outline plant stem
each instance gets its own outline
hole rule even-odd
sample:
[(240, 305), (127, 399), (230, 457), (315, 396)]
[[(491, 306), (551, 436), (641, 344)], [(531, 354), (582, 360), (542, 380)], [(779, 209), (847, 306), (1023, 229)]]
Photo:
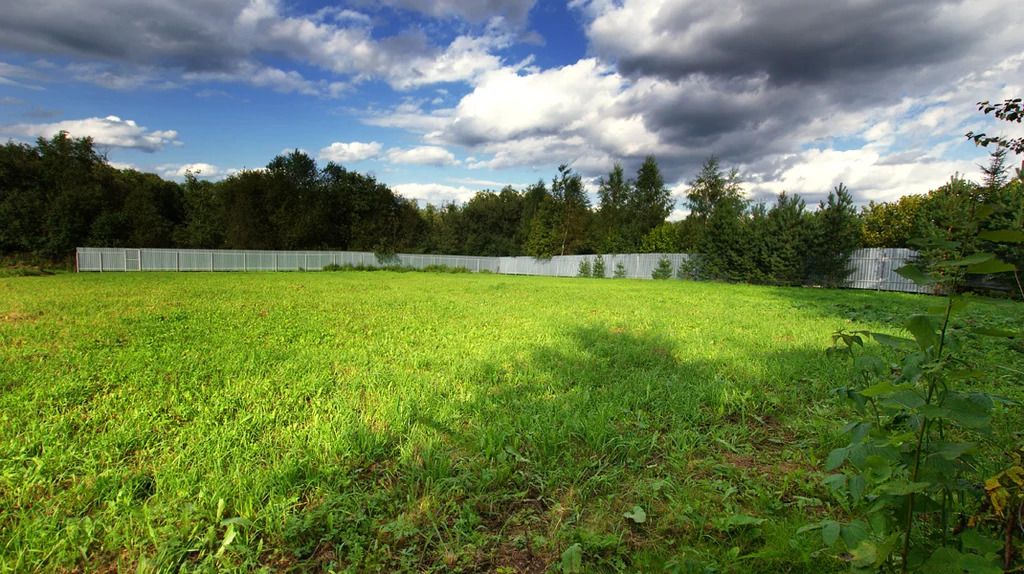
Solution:
[[(935, 351), (935, 359), (941, 361), (945, 341), (959, 280), (964, 276), (964, 270), (956, 268), (949, 283), (946, 306), (938, 345)], [(901, 553), (901, 572), (906, 573), (908, 566), (908, 559), (915, 501), (915, 493), (911, 491), (909, 495), (904, 537)], [(922, 417), (915, 447), (913, 471), (911, 477), (911, 482), (916, 484), (918, 476), (923, 445), (929, 421), (927, 417)], [(936, 384), (934, 376), (930, 376), (928, 389), (924, 405), (930, 405)], [(962, 237), (959, 252), (957, 259), (963, 259), (968, 243), (968, 235), (966, 231)], [(972, 220), (975, 212), (975, 203), (971, 202), (970, 216)]]

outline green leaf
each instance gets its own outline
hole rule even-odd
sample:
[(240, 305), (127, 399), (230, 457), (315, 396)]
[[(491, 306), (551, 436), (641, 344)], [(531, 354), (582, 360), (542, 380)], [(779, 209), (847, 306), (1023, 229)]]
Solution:
[(1024, 242), (1024, 232), (1013, 230), (994, 230), (992, 231), (983, 231), (978, 234), (979, 239), (995, 242), (1009, 243)]
[(857, 548), (862, 541), (867, 540), (870, 536), (870, 532), (868, 528), (868, 524), (862, 520), (854, 520), (849, 524), (841, 527), (840, 536), (848, 548)]
[(1004, 262), (998, 259), (993, 259), (982, 263), (969, 266), (966, 271), (970, 274), (979, 274), (984, 275), (1013, 271), (1017, 268), (1012, 264)]
[(876, 455), (871, 455), (866, 458), (864, 469), (864, 475), (866, 480), (871, 483), (877, 483), (888, 479), (891, 474), (891, 470), (889, 462), (886, 458)]
[(849, 482), (849, 491), (852, 498), (855, 502), (862, 500), (867, 484), (863, 474), (859, 474), (850, 477)]
[(962, 267), (979, 264), (991, 260), (995, 258), (995, 254), (982, 252), (980, 253), (976, 253), (959, 259), (943, 261), (937, 264), (938, 267), (947, 268)]
[(993, 557), (986, 557), (970, 554), (962, 554), (957, 562), (957, 567), (969, 574), (1003, 574), (1004, 570), (999, 566), (997, 560)]
[(969, 529), (964, 531), (961, 537), (961, 541), (965, 549), (975, 550), (982, 554), (989, 554), (998, 552), (1003, 549), (1004, 545), (1002, 541), (983, 536), (973, 529)]
[(896, 269), (896, 273), (910, 280), (919, 286), (926, 287), (941, 282), (942, 278), (927, 273), (915, 266), (911, 265), (907, 265), (900, 268)]
[(938, 338), (937, 331), (939, 327), (938, 322), (938, 317), (931, 315), (914, 314), (910, 317), (903, 327), (912, 334), (917, 342), (919, 347), (923, 350), (933, 347), (938, 343)]
[(863, 540), (850, 554), (849, 560), (854, 568), (868, 568), (875, 564), (877, 557), (877, 548), (875, 544), (868, 540)]
[(840, 467), (847, 458), (849, 451), (849, 447), (843, 447), (832, 450), (828, 456), (826, 461), (825, 468), (826, 471), (830, 471)]
[(561, 555), (561, 566), (562, 572), (566, 574), (582, 572), (582, 558), (583, 550), (580, 543), (575, 543), (567, 548)]
[(977, 335), (993, 337), (1008, 338), (1013, 338), (1020, 335), (1020, 333), (1004, 329), (980, 327), (970, 329), (970, 332)]
[(907, 388), (906, 385), (895, 386), (891, 381), (886, 380), (875, 384), (860, 391), (860, 394), (867, 397), (875, 397), (891, 393), (895, 391)]
[(827, 546), (831, 546), (838, 540), (840, 532), (840, 524), (836, 521), (830, 520), (822, 523), (822, 537), (823, 541)]
[[(1008, 396), (988, 393), (984, 394), (988, 399), (994, 403), (999, 403), (1004, 404), (1010, 406), (1020, 406), (1022, 403)], [(1019, 371), (1014, 371), (1019, 373)]]
[(833, 491), (838, 490), (843, 487), (846, 486), (848, 478), (845, 474), (833, 474), (826, 477), (823, 482)]
[(877, 357), (872, 355), (862, 355), (854, 358), (854, 370), (858, 373), (867, 373), (879, 376), (884, 375), (887, 371), (887, 367), (884, 361)]
[(915, 410), (920, 408), (925, 405), (925, 399), (916, 392), (908, 388), (904, 388), (893, 392), (885, 396), (882, 401), (886, 406), (893, 406), (910, 410)]
[(858, 422), (851, 430), (851, 443), (857, 443), (862, 442), (864, 438), (868, 435), (872, 426), (872, 423), (866, 422)]
[(894, 483), (886, 486), (883, 490), (886, 494), (901, 496), (922, 491), (932, 485), (928, 482), (909, 482), (907, 483)]
[(628, 518), (638, 524), (646, 522), (647, 516), (645, 512), (639, 505), (635, 505), (630, 511), (624, 514), (624, 517)]
[(917, 247), (926, 248), (932, 247), (950, 249), (959, 247), (958, 242), (933, 237), (925, 238), (919, 237), (910, 239), (909, 243)]
[(962, 570), (957, 567), (957, 563), (961, 555), (956, 549), (947, 547), (939, 547), (924, 564), (923, 571), (938, 574), (962, 574)]
[(869, 334), (878, 343), (894, 349), (900, 349), (915, 348), (916, 344), (914, 340), (889, 335), (882, 333), (873, 333), (875, 332)]
[(233, 523), (228, 525), (227, 529), (226, 529), (224, 538), (218, 550), (215, 555), (216, 558), (220, 558), (225, 552), (236, 536), (235, 524)]
[(754, 525), (758, 525), (764, 522), (764, 518), (758, 518), (743, 514), (734, 514), (723, 520), (718, 520), (714, 521), (720, 530), (729, 530), (733, 528), (738, 527)]
[(954, 460), (965, 454), (972, 453), (975, 451), (978, 443), (946, 443), (934, 451), (930, 456), (937, 456), (949, 460)]
[(942, 407), (948, 411), (947, 419), (969, 428), (977, 428), (989, 425), (991, 418), (990, 413), (991, 409), (990, 402), (986, 404), (980, 397), (959, 395), (951, 392), (943, 402)]

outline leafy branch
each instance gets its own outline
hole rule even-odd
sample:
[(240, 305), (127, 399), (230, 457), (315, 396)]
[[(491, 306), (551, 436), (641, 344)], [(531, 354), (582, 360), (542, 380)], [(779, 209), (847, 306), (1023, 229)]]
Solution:
[[(1020, 123), (1024, 117), (1024, 110), (1021, 97), (1013, 99), (1007, 99), (1003, 102), (994, 104), (987, 101), (978, 102), (978, 110), (986, 114), (992, 113), (998, 119), (1011, 122)], [(984, 133), (975, 133), (971, 131), (965, 136), (984, 148), (990, 144), (995, 144), (1000, 147), (1008, 149), (1017, 154), (1024, 153), (1024, 138), (991, 137)]]

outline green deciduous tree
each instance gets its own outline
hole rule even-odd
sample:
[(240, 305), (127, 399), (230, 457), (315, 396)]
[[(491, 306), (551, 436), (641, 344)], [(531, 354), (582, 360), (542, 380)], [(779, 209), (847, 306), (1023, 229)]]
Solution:
[(905, 248), (910, 246), (909, 240), (919, 235), (918, 230), (920, 212), (925, 200), (923, 195), (906, 195), (895, 202), (869, 203), (868, 207), (862, 208), (860, 215), (862, 224), (860, 246), (871, 248)]
[(701, 227), (706, 227), (715, 210), (722, 206), (726, 206), (734, 213), (738, 205), (743, 203), (741, 192), (739, 173), (735, 168), (726, 173), (722, 169), (718, 159), (713, 154), (704, 164), (694, 180), (689, 183), (690, 187), (687, 193), (687, 201), (690, 211), (688, 218), (693, 220)]

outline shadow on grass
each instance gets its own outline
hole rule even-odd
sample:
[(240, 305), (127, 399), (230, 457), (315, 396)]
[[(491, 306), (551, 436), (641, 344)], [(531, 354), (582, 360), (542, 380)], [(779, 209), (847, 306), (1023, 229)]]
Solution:
[[(564, 548), (579, 542), (588, 568), (603, 571), (660, 569), (672, 561), (728, 565), (732, 549), (749, 556), (744, 567), (821, 571), (821, 563), (789, 564), (809, 558), (788, 545), (793, 521), (807, 518), (801, 503), (822, 495), (811, 450), (823, 451), (808, 408), (826, 396), (830, 383), (801, 378), (802, 367), (825, 360), (820, 349), (802, 349), (750, 357), (750, 366), (680, 359), (671, 340), (655, 333), (632, 333), (597, 325), (573, 329), (558, 347), (539, 347), (526, 356), (496, 359), (468, 369), (472, 393), (458, 400), (436, 401), (424, 396), (411, 401), (404, 427), (386, 431), (361, 429), (353, 437), (366, 459), (345, 485), (317, 485), (323, 501), (291, 516), (283, 544), (307, 567), (328, 549), (337, 563), (361, 569), (422, 570), (460, 568), (470, 571), (542, 572), (554, 565)], [(734, 514), (785, 517), (769, 536), (766, 528), (720, 528), (715, 521)], [(642, 521), (623, 517), (636, 505), (646, 512)], [(334, 516), (335, 529), (325, 528), (326, 516)]]

